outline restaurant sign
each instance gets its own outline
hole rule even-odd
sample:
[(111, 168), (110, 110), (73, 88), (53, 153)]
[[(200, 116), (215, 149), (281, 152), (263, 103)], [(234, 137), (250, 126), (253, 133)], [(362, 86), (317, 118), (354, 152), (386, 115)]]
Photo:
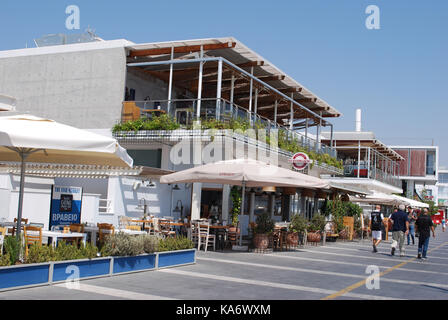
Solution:
[(52, 190), (51, 204), (50, 211), (50, 231), (52, 226), (65, 225), (69, 225), (75, 223), (80, 223), (81, 219), (82, 187), (77, 187), (57, 186), (53, 185)]
[(290, 162), (292, 163), (293, 168), (300, 171), (305, 169), (312, 161), (308, 156), (307, 154), (301, 152), (297, 152), (299, 153), (294, 154), (289, 161)]

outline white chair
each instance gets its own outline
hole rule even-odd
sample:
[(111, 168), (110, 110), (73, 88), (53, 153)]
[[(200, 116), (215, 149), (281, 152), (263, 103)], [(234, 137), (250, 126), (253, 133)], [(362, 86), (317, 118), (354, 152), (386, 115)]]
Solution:
[(215, 251), (216, 240), (216, 236), (214, 234), (210, 234), (210, 224), (207, 222), (199, 222), (198, 225), (199, 241), (198, 248), (200, 251), (200, 247), (205, 245), (205, 252), (207, 252), (208, 245), (213, 245), (213, 250)]
[(199, 230), (199, 226), (198, 222), (194, 221), (190, 221), (190, 225), (188, 234), (189, 238), (194, 244), (198, 246), (198, 251), (200, 248), (200, 243)]
[(4, 254), (3, 253), (3, 248), (4, 238), (6, 234), (7, 236), (7, 228), (4, 228), (0, 227), (0, 255)]

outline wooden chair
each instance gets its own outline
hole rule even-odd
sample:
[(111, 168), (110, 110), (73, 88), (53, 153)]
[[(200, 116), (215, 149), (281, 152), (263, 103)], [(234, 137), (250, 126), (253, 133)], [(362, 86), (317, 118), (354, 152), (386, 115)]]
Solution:
[[(68, 226), (66, 226), (64, 227), (64, 231), (62, 232), (67, 233), (71, 232), (76, 233), (84, 233), (84, 225), (82, 224), (72, 224)], [(78, 248), (79, 244), (79, 242), (81, 238), (73, 238), (64, 240), (67, 243), (75, 244)]]
[(98, 223), (97, 225), (99, 230), (98, 231), (98, 235), (99, 237), (98, 242), (101, 244), (103, 244), (106, 237), (114, 234), (115, 230), (114, 226), (112, 224), (102, 223)]
[(123, 103), (122, 120), (123, 122), (137, 120), (140, 118), (140, 114), (141, 114), (140, 108), (138, 108), (134, 101), (125, 101)]
[[(17, 226), (16, 228), (17, 222), (17, 218), (14, 218), (14, 227), (9, 229), (8, 232), (10, 234), (14, 237), (17, 230)], [(22, 228), (21, 226), (21, 231), (23, 231), (23, 226), (24, 224), (28, 224), (28, 219), (24, 218), (21, 218), (21, 222)]]
[(128, 230), (140, 231), (142, 230), (141, 226), (137, 225), (128, 225), (124, 228)]
[(24, 229), (25, 249), (25, 257), (29, 256), (28, 255), (29, 246), (35, 243), (42, 245), (42, 228), (38, 227), (29, 226), (25, 226)]
[(131, 218), (126, 216), (119, 216), (118, 219), (118, 224), (120, 229), (125, 229), (130, 223)]
[(172, 231), (171, 223), (171, 220), (165, 219), (161, 219), (159, 220), (160, 226), (160, 230), (162, 235), (166, 237), (173, 237), (177, 234), (176, 233), (173, 229)]
[(198, 250), (200, 250), (200, 247), (205, 245), (205, 251), (206, 253), (209, 244), (213, 245), (213, 249), (215, 252), (216, 242), (216, 237), (214, 234), (210, 234), (210, 224), (207, 222), (199, 222), (198, 225), (199, 240), (198, 243)]
[(227, 243), (231, 245), (230, 246), (238, 244), (240, 235), (239, 222), (238, 223), (236, 228), (236, 231), (233, 231), (233, 229), (229, 229), (228, 231), (227, 238)]

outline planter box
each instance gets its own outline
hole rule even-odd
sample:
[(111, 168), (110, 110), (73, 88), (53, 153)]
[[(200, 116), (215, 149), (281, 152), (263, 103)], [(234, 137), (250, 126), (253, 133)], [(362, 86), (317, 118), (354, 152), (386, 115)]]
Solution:
[(69, 277), (74, 275), (72, 267), (74, 266), (78, 268), (79, 272), (80, 273), (75, 276), (79, 276), (79, 279), (89, 278), (103, 276), (108, 276), (110, 272), (110, 268), (111, 258), (107, 257), (105, 258), (87, 259), (57, 262), (53, 262), (53, 270), (52, 281), (57, 282), (66, 281)]
[(128, 273), (156, 270), (162, 268), (173, 267), (192, 264), (196, 263), (196, 249), (189, 249), (187, 250), (182, 250), (123, 257), (109, 257), (44, 263), (20, 265), (16, 266), (0, 267), (0, 292), (10, 290), (29, 287), (47, 285), (58, 282), (72, 281), (78, 279), (85, 279), (101, 277), (106, 277)]
[(0, 292), (4, 289), (15, 287), (26, 287), (45, 284), (48, 283), (50, 276), (50, 263), (44, 263), (42, 264), (36, 264), (15, 266), (1, 267), (0, 270)]
[(166, 252), (162, 252), (158, 253), (158, 261), (157, 268), (163, 268), (183, 265), (192, 264), (196, 263), (196, 249), (191, 249), (187, 250), (183, 250)]
[(152, 270), (156, 268), (156, 260), (157, 254), (146, 254), (142, 255), (129, 257), (113, 257), (113, 269), (112, 273), (114, 274), (134, 272), (139, 271), (148, 270)]

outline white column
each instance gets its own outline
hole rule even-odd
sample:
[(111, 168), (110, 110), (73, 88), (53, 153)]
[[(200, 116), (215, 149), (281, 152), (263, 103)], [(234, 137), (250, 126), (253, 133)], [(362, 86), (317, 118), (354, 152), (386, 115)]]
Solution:
[(196, 220), (200, 219), (201, 203), (201, 199), (202, 183), (194, 183), (192, 189), (191, 213), (191, 220)]
[(275, 100), (274, 109), (274, 122), (277, 127), (277, 116), (278, 102), (279, 101)]
[(254, 218), (255, 200), (255, 192), (251, 192), (250, 195), (249, 213), (249, 223), (252, 222), (254, 222)]
[[(197, 99), (197, 112), (196, 119), (199, 120), (200, 118), (201, 107), (202, 89), (202, 85), (203, 67), (203, 61), (200, 61), (199, 68), (198, 90)], [(201, 45), (200, 57), (202, 60), (203, 56), (203, 48)]]
[[(291, 100), (290, 107), (290, 129), (292, 132), (293, 128), (294, 114), (293, 107), (293, 103)], [(291, 99), (293, 99), (293, 92), (291, 95)]]
[(258, 101), (258, 88), (255, 88), (255, 95), (254, 110), (254, 119), (258, 118), (257, 117), (257, 113)]
[(222, 221), (224, 221), (228, 222), (229, 216), (229, 208), (230, 190), (230, 186), (228, 185), (223, 185), (222, 198)]
[(230, 100), (232, 116), (233, 119), (234, 115), (233, 117), (234, 108), (233, 104), (234, 100), (234, 91), (235, 77), (232, 71), (231, 83)]
[(221, 100), (222, 80), (222, 60), (219, 60), (218, 62), (218, 66), (217, 85), (217, 92), (216, 99), (217, 97), (216, 104), (216, 119), (218, 120), (220, 119), (221, 111)]
[[(252, 118), (251, 114), (252, 110), (252, 98), (253, 84), (253, 80), (251, 76), (250, 83), (250, 88), (249, 105), (249, 120), (252, 125)], [(251, 75), (253, 75), (253, 65), (251, 68)]]
[[(170, 67), (169, 81), (168, 92), (168, 96), (167, 113), (169, 116), (171, 108), (172, 90), (173, 72), (173, 65), (171, 62)], [(175, 59), (174, 58), (174, 47), (172, 47), (171, 50), (171, 60)]]

